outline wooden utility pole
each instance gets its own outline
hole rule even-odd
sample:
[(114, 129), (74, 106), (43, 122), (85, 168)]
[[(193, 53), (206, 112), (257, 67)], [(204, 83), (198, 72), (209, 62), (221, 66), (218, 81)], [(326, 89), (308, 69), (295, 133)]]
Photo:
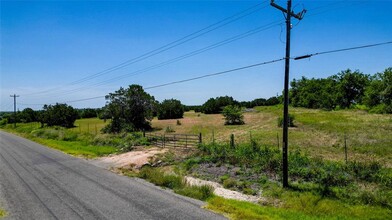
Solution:
[(11, 95), (9, 96), (14, 98), (14, 128), (16, 128), (16, 98), (20, 96), (15, 94), (13, 95)]
[(296, 15), (292, 10), (292, 1), (288, 0), (287, 5), (287, 9), (284, 8), (274, 3), (274, 0), (271, 0), (271, 6), (275, 7), (284, 13), (286, 17), (286, 44), (285, 67), (284, 90), (284, 110), (283, 115), (284, 113), (283, 122), (283, 151), (282, 149), (283, 155), (283, 168), (282, 166), (283, 174), (283, 187), (289, 187), (288, 180), (288, 119), (288, 111), (289, 99), (288, 95), (289, 79), (290, 55), (290, 47), (291, 25), (291, 16), (301, 21), (306, 10), (304, 10)]

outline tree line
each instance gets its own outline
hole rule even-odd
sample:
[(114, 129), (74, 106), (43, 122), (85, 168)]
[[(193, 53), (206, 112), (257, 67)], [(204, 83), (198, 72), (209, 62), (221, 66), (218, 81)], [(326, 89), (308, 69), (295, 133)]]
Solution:
[[(114, 133), (151, 129), (151, 119), (156, 116), (159, 120), (166, 119), (175, 119), (182, 118), (185, 111), (193, 110), (207, 114), (217, 114), (222, 113), (226, 119), (226, 124), (243, 124), (242, 108), (252, 108), (256, 106), (270, 106), (282, 103), (282, 96), (266, 99), (260, 98), (249, 101), (240, 102), (229, 96), (222, 96), (208, 99), (202, 106), (185, 106), (177, 99), (167, 99), (159, 103), (154, 97), (144, 91), (143, 87), (139, 85), (131, 85), (127, 88), (122, 88), (106, 96), (107, 104), (101, 109), (76, 109), (65, 104), (46, 105), (39, 112), (28, 108), (17, 112), (16, 117), (11, 113), (1, 115), (0, 125), (15, 122), (40, 122), (42, 126), (54, 126), (73, 127), (76, 119), (98, 117), (105, 120), (110, 118), (110, 123), (104, 128), (103, 132)], [(313, 108), (331, 110), (359, 107), (375, 113), (392, 113), (392, 68), (388, 68), (384, 71), (373, 75), (364, 74), (358, 70), (352, 71), (348, 69), (330, 77), (317, 79), (303, 77), (298, 80), (294, 79), (291, 83), (290, 94), (290, 104), (295, 107)]]
[(371, 75), (365, 74), (359, 71), (360, 70), (353, 71), (349, 69), (326, 78), (313, 78), (309, 79), (304, 77), (298, 80), (294, 79), (291, 83), (290, 96), (290, 104), (295, 107), (300, 107), (331, 110), (344, 109), (358, 107), (373, 113), (392, 113), (392, 68), (388, 68), (382, 72)]

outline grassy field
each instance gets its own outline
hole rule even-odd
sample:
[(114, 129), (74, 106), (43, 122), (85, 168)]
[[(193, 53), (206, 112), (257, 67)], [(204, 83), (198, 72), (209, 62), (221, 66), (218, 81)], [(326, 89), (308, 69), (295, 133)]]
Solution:
[(106, 121), (106, 122), (100, 119), (96, 118), (91, 118), (89, 119), (80, 119), (75, 121), (75, 124), (74, 122), (75, 127), (70, 129), (71, 130), (78, 133), (89, 133), (95, 135), (101, 134), (100, 133), (101, 129), (106, 126), (109, 122), (109, 120)]
[[(369, 114), (363, 111), (355, 110), (328, 111), (297, 108), (290, 108), (290, 114), (295, 116), (294, 124), (297, 126), (289, 129), (289, 146), (290, 150), (300, 149), (312, 156), (322, 157), (326, 159), (342, 161), (345, 157), (344, 151), (345, 135), (348, 151), (348, 159), (352, 160), (367, 161), (376, 160), (392, 168), (392, 115), (387, 115)], [(279, 117), (282, 113), (282, 106), (274, 106), (270, 107), (257, 107), (254, 112), (248, 112), (244, 114), (245, 121), (246, 125), (232, 126), (224, 126), (224, 120), (221, 114), (207, 115), (200, 113), (190, 112), (186, 112), (183, 119), (179, 119), (182, 125), (177, 125), (177, 120), (160, 120), (154, 119), (151, 124), (160, 132), (164, 132), (169, 125), (176, 133), (188, 133), (195, 134), (202, 133), (203, 137), (203, 142), (210, 143), (214, 138), (216, 142), (229, 142), (229, 135), (234, 133), (236, 142), (237, 143), (249, 142), (251, 138), (259, 143), (270, 146), (281, 146), (282, 132), (281, 128), (277, 126)]]
[[(264, 161), (269, 164), (275, 164), (280, 154), (278, 146), (281, 146), (281, 129), (278, 125), (278, 119), (282, 112), (282, 106), (257, 107), (252, 111), (244, 113), (245, 125), (235, 126), (225, 126), (223, 116), (219, 114), (211, 115), (186, 111), (184, 118), (177, 120), (152, 120), (153, 132), (163, 133), (167, 130), (174, 130), (174, 133), (189, 134), (202, 133), (206, 153), (204, 159), (199, 155), (186, 161), (177, 161), (172, 159), (178, 152), (168, 156), (169, 166), (187, 166), (190, 172), (193, 166), (207, 162), (210, 168), (228, 166), (228, 170), (240, 168), (233, 177), (236, 183), (234, 187), (250, 189), (252, 184), (259, 184), (262, 188), (262, 194), (269, 200), (264, 204), (260, 205), (208, 196), (204, 188), (196, 189), (186, 187), (177, 177), (156, 174), (144, 177), (157, 184), (173, 189), (181, 194), (197, 198), (207, 198), (207, 208), (224, 214), (233, 219), (388, 219), (392, 214), (388, 200), (391, 196), (390, 184), (392, 161), (392, 115), (369, 114), (359, 110), (326, 111), (297, 108), (290, 108), (290, 114), (295, 115), (294, 127), (289, 129), (289, 149), (293, 154), (298, 149), (302, 152), (294, 161), (299, 162), (293, 168), (312, 168), (306, 171), (301, 169), (294, 170), (298, 177), (310, 175), (314, 171), (326, 171), (325, 181), (342, 181), (339, 177), (354, 182), (339, 186), (339, 182), (329, 192), (335, 195), (323, 196), (320, 192), (320, 183), (292, 183), (300, 188), (292, 189), (282, 189), (277, 180), (271, 179), (259, 172), (257, 179), (246, 179), (248, 174), (253, 177), (258, 168), (250, 169), (252, 163), (258, 164), (263, 161), (262, 157), (254, 161), (246, 154), (255, 151), (250, 143), (255, 143), (271, 155), (270, 161)], [(1, 129), (27, 137), (37, 142), (73, 155), (87, 157), (96, 157), (112, 153), (131, 150), (133, 146), (144, 144), (140, 133), (113, 135), (101, 134), (100, 130), (108, 123), (98, 119), (82, 119), (75, 122), (75, 127), (70, 129), (58, 128), (40, 128), (39, 123), (18, 124), (15, 130), (10, 124)], [(235, 134), (236, 149), (227, 150), (221, 145), (210, 144), (214, 142), (221, 144), (228, 143), (230, 134)], [(224, 164), (231, 159), (239, 161), (247, 161), (245, 168), (230, 164)], [(348, 149), (348, 164), (344, 163), (344, 151), (345, 141)], [(369, 170), (375, 160), (381, 167), (376, 166), (374, 175)], [(222, 149), (229, 154), (221, 158)], [(307, 162), (307, 157), (315, 159)], [(334, 179), (335, 174), (339, 174), (338, 179)], [(216, 158), (218, 164), (213, 164)]]
[[(290, 108), (290, 114), (295, 116), (295, 127), (289, 129), (289, 150), (300, 149), (311, 156), (324, 158), (330, 160), (343, 161), (345, 157), (344, 150), (345, 136), (348, 152), (348, 160), (371, 161), (376, 160), (388, 167), (392, 167), (392, 115), (371, 114), (358, 110), (325, 111), (300, 108)], [(236, 143), (249, 142), (251, 138), (255, 141), (264, 145), (275, 147), (281, 146), (282, 130), (278, 125), (278, 119), (282, 112), (282, 106), (274, 106), (270, 107), (256, 107), (253, 112), (246, 112), (244, 116), (246, 124), (237, 126), (225, 126), (223, 116), (219, 114), (208, 115), (191, 111), (184, 114), (184, 118), (179, 119), (181, 125), (177, 125), (177, 120), (152, 120), (152, 125), (156, 132), (163, 133), (169, 126), (175, 133), (190, 134), (197, 134), (202, 133), (204, 143), (210, 143), (214, 141), (220, 143), (228, 143), (230, 134), (234, 134)], [(110, 122), (94, 118), (76, 120), (75, 127), (68, 130), (78, 134), (91, 135), (96, 138), (101, 135), (100, 130)], [(30, 130), (39, 127), (39, 123), (19, 124), (19, 130)]]
[[(92, 158), (118, 152), (119, 148), (109, 145), (111, 144), (100, 143), (99, 139), (103, 139), (99, 133), (96, 135), (89, 133), (87, 129), (79, 132), (78, 127), (71, 129), (67, 129), (58, 127), (54, 128), (41, 128), (39, 123), (19, 123), (15, 130), (12, 125), (8, 125), (2, 128), (5, 131), (16, 134), (51, 148), (56, 149), (75, 156), (79, 156), (87, 158)], [(104, 123), (94, 119), (89, 119), (87, 120), (81, 120), (81, 124), (88, 124), (94, 122), (98, 126), (104, 124)]]
[(377, 219), (383, 220), (386, 219), (390, 219), (392, 212), (384, 210), (380, 208), (361, 205), (353, 206), (348, 206), (347, 204), (343, 204), (338, 201), (323, 199), (315, 202), (315, 197), (301, 196), (297, 199), (290, 201), (297, 204), (290, 207), (286, 206), (277, 207), (265, 206), (261, 206), (257, 204), (218, 197), (214, 197), (208, 200), (207, 208), (219, 213), (221, 213), (234, 220), (263, 220), (267, 219), (282, 220), (295, 220), (299, 219), (310, 220), (334, 220)]

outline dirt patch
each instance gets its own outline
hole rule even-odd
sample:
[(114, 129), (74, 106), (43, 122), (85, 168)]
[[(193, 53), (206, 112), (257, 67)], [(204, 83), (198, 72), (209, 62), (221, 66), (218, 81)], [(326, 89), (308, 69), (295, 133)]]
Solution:
[(162, 148), (153, 147), (153, 148), (144, 149), (144, 148), (134, 150), (134, 151), (116, 155), (112, 155), (91, 160), (90, 162), (97, 166), (107, 169), (112, 169), (128, 167), (133, 167), (137, 169), (147, 164), (156, 156), (164, 153), (168, 151), (168, 149)]

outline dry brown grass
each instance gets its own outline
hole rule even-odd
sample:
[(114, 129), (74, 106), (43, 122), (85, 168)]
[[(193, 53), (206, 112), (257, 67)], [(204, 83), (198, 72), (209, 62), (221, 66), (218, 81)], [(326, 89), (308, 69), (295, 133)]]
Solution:
[[(388, 115), (369, 114), (365, 112), (352, 110), (344, 111), (335, 111), (331, 112), (320, 110), (315, 110), (299, 108), (291, 108), (290, 111), (295, 117), (295, 123), (296, 127), (289, 129), (289, 146), (291, 150), (300, 149), (308, 153), (312, 156), (326, 158), (332, 160), (344, 160), (344, 140), (345, 132), (347, 137), (348, 155), (349, 160), (377, 160), (385, 164), (390, 167), (392, 166), (392, 149), (389, 148), (392, 146), (392, 117)], [(164, 132), (166, 127), (170, 126), (177, 133), (195, 134), (202, 133), (203, 137), (203, 142), (208, 143), (212, 142), (213, 136), (216, 142), (229, 142), (230, 135), (234, 134), (236, 143), (249, 142), (250, 138), (260, 143), (271, 146), (278, 146), (278, 139), (281, 147), (282, 129), (277, 126), (277, 121), (281, 113), (281, 107), (259, 107), (256, 112), (250, 112), (244, 113), (245, 125), (229, 126), (225, 126), (223, 116), (219, 114), (206, 115), (201, 113), (189, 112), (185, 113), (184, 118), (180, 119), (181, 125), (176, 125), (176, 120), (161, 120), (153, 119), (152, 126), (158, 130), (155, 132)]]

